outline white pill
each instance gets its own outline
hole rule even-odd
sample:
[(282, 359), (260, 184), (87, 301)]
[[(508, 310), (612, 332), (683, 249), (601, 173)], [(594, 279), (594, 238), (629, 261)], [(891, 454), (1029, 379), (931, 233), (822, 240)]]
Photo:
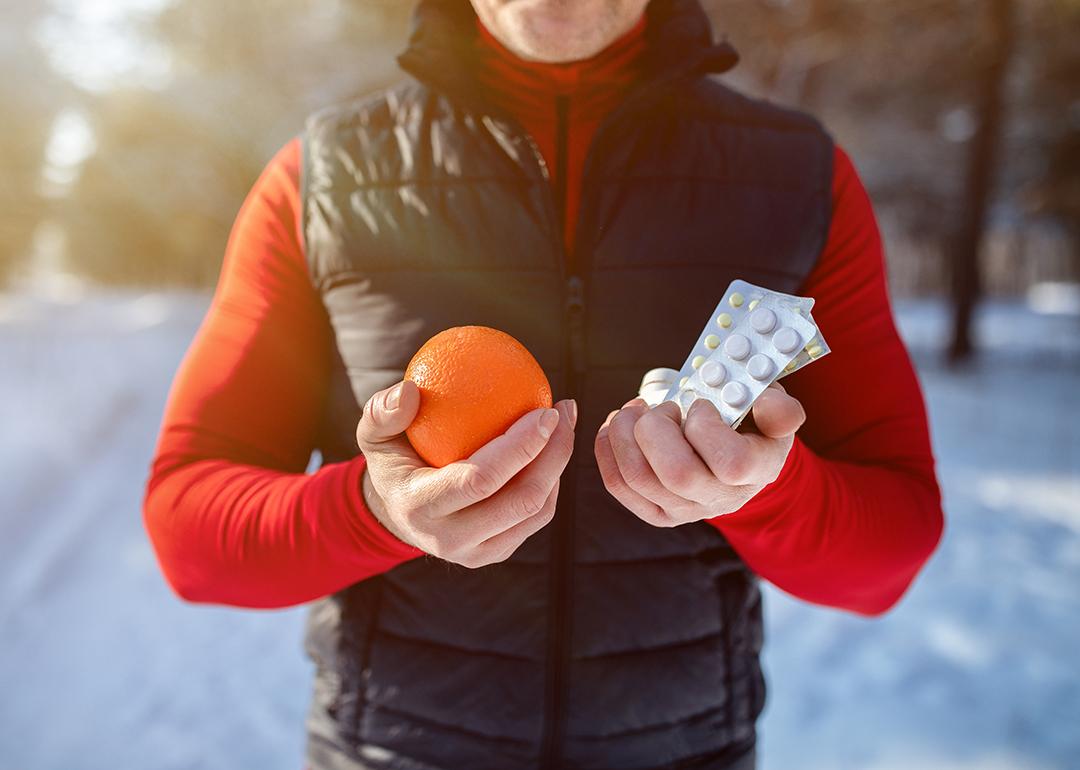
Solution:
[(710, 387), (718, 387), (726, 380), (727, 376), (726, 368), (717, 361), (707, 361), (702, 367), (700, 373), (703, 381)]
[(744, 405), (749, 395), (748, 389), (741, 383), (732, 381), (726, 384), (721, 391), (721, 398), (723, 402), (732, 407), (740, 407)]
[(802, 341), (798, 333), (790, 327), (783, 327), (773, 336), (773, 342), (778, 351), (788, 354), (793, 352), (801, 347)]
[(645, 374), (642, 380), (642, 389), (651, 385), (662, 385), (666, 388), (670, 386), (678, 376), (678, 371), (668, 368), (657, 368), (649, 371)]
[(769, 379), (774, 372), (774, 365), (772, 360), (767, 356), (763, 354), (756, 354), (749, 359), (747, 366), (747, 370), (753, 378), (759, 381), (765, 381)]
[(775, 328), (777, 320), (776, 315), (770, 308), (762, 307), (753, 311), (750, 316), (750, 323), (754, 330), (761, 334), (766, 334), (770, 332)]
[(678, 398), (680, 406), (684, 409), (688, 409), (698, 398), (698, 394), (690, 390), (686, 390), (679, 394)]
[(740, 334), (732, 334), (724, 343), (724, 350), (727, 355), (736, 360), (744, 360), (749, 354), (751, 349), (751, 345), (748, 338)]

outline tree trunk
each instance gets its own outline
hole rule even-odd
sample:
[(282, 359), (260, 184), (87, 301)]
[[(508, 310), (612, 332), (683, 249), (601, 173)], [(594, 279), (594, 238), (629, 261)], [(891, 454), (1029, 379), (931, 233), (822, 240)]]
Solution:
[(986, 5), (984, 21), (986, 45), (979, 64), (976, 107), (976, 129), (970, 143), (961, 212), (952, 244), (953, 335), (948, 354), (950, 363), (959, 363), (970, 359), (974, 353), (971, 328), (975, 306), (981, 294), (981, 286), (978, 256), (985, 229), (987, 209), (992, 196), (999, 144), (1004, 114), (1004, 87), (1015, 35), (1014, 0), (990, 0)]

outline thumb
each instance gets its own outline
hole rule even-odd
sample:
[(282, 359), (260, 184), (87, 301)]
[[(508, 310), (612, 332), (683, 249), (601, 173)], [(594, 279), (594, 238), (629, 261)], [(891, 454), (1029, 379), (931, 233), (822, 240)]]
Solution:
[(781, 385), (774, 383), (762, 393), (752, 407), (754, 423), (760, 433), (768, 438), (781, 438), (794, 434), (806, 420), (806, 414), (800, 402), (788, 394)]
[(389, 388), (372, 395), (364, 406), (362, 417), (357, 427), (357, 442), (363, 452), (378, 451), (380, 444), (385, 444), (400, 436), (416, 417), (420, 402), (420, 393), (415, 383), (405, 380)]

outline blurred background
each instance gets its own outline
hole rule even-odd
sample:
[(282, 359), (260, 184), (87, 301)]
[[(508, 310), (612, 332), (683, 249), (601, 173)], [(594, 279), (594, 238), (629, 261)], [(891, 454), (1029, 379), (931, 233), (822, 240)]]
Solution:
[[(13, 0), (0, 4), (0, 578), (0, 768), (300, 768), (310, 669), (299, 648), (303, 610), (272, 613), (186, 607), (170, 594), (157, 570), (140, 519), (142, 487), (169, 381), (209, 302), (231, 222), (260, 169), (313, 109), (393, 82), (411, 3), (326, 0)], [(1080, 762), (1080, 217), (1080, 1), (1068, 0), (705, 0), (717, 30), (736, 44), (744, 60), (728, 80), (752, 93), (814, 111), (851, 154), (873, 197), (887, 242), (896, 314), (925, 386), (948, 517), (944, 542), (908, 597), (885, 619), (870, 621), (803, 605), (769, 589), (766, 665), (772, 691), (762, 726), (763, 768), (1077, 768)]]

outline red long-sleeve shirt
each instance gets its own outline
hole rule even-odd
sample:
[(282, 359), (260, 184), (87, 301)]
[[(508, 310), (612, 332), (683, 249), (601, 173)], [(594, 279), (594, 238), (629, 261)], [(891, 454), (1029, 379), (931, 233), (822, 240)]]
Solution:
[[(188, 600), (256, 607), (288, 606), (321, 597), (421, 554), (385, 530), (365, 506), (361, 493), (362, 457), (305, 474), (330, 368), (332, 329), (308, 276), (299, 223), (300, 141), (292, 141), (269, 163), (238, 215), (211, 308), (176, 376), (167, 406), (145, 499), (144, 518), (164, 573), (176, 591)], [(806, 600), (865, 613), (883, 612), (898, 599), (937, 544), (943, 523), (923, 403), (910, 361), (895, 329), (887, 296), (881, 243), (869, 200), (848, 158), (837, 149), (832, 193), (833, 217), (826, 248), (801, 292), (816, 297), (815, 316), (834, 353), (784, 381), (809, 415), (779, 478), (739, 511), (712, 521), (753, 569), (779, 587)], [(592, 60), (564, 66), (519, 61), (481, 29), (482, 79), (489, 96), (518, 118), (550, 162), (555, 156), (555, 95), (570, 96), (566, 175), (568, 243), (574, 227), (585, 155), (595, 130), (636, 76), (644, 47), (644, 22)]]

